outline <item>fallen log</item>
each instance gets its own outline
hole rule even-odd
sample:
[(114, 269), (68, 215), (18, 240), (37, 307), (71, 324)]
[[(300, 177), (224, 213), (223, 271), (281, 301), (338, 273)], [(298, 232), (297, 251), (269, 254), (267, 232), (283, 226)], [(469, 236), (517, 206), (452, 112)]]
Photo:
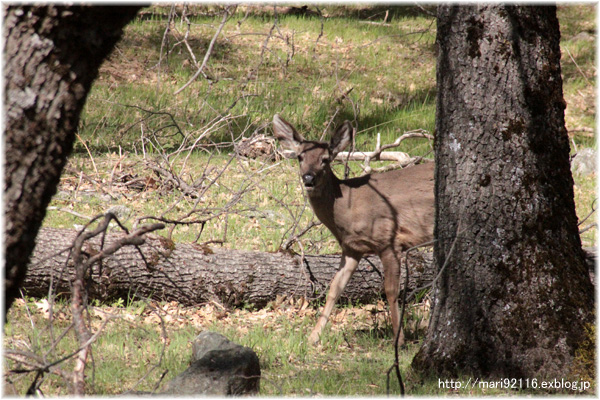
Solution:
[[(93, 265), (87, 276), (90, 298), (105, 301), (117, 299), (149, 298), (157, 300), (176, 301), (185, 306), (192, 306), (212, 301), (229, 306), (253, 305), (260, 308), (279, 296), (321, 299), (325, 297), (329, 283), (337, 270), (340, 259), (339, 255), (300, 256), (280, 252), (272, 253), (225, 249), (185, 243), (176, 243), (156, 235), (147, 235), (145, 243), (137, 249), (131, 246), (122, 248), (101, 263)], [(23, 288), (30, 297), (47, 297), (51, 284), (53, 292), (61, 296), (69, 296), (73, 269), (69, 256), (69, 250), (78, 232), (66, 229), (42, 228), (37, 236), (37, 243)], [(384, 272), (377, 256), (363, 259), (342, 296), (342, 300), (367, 303), (383, 297), (382, 277)], [(409, 292), (430, 283), (434, 277), (431, 252), (411, 252), (409, 259)], [(83, 250), (90, 256), (99, 253), (100, 241), (96, 238), (86, 243)], [(123, 236), (118, 233), (108, 233), (105, 242), (106, 247)], [(401, 283), (405, 275), (403, 267)]]

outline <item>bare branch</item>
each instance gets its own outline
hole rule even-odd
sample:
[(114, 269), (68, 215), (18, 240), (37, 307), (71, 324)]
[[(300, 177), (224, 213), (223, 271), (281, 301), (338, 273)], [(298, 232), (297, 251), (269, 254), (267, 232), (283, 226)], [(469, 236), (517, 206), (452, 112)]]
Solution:
[(568, 48), (568, 46), (563, 46), (567, 53), (579, 72), (589, 86), (594, 86), (589, 80), (576, 61), (572, 55)]
[(217, 38), (220, 34), (222, 30), (230, 15), (230, 9), (237, 6), (230, 6), (225, 9), (223, 15), (222, 21), (217, 30), (210, 43), (207, 51), (201, 65), (197, 71), (188, 82), (181, 87), (181, 88), (174, 92), (175, 96), (178, 94), (190, 85), (200, 74), (204, 74), (205, 78), (207, 78), (203, 71), (209, 59), (214, 47)]
[(423, 129), (418, 129), (405, 133), (396, 139), (393, 143), (381, 146), (379, 135), (378, 136), (375, 150), (371, 152), (341, 152), (335, 157), (341, 161), (358, 160), (364, 160), (363, 169), (369, 174), (372, 170), (369, 163), (373, 160), (378, 161), (394, 161), (401, 166), (405, 166), (420, 160), (420, 157), (412, 157), (406, 153), (402, 152), (383, 152), (385, 150), (399, 146), (404, 140), (412, 138), (425, 138), (429, 140), (433, 140), (433, 136)]
[(414, 159), (408, 153), (402, 152), (367, 152), (356, 151), (352, 152), (340, 152), (335, 159), (343, 162), (348, 161), (391, 161), (399, 163), (403, 163), (412, 161)]
[(427, 29), (401, 34), (388, 35), (380, 37), (368, 43), (364, 44), (358, 47), (366, 47), (378, 42), (386, 38), (390, 38), (395, 37), (395, 38), (408, 36), (415, 35), (419, 35), (417, 34), (423, 35), (431, 30), (431, 28), (436, 20), (434, 18)]
[(591, 210), (588, 214), (588, 215), (583, 218), (578, 224), (578, 226), (580, 226), (584, 224), (595, 212), (596, 210), (595, 206), (596, 206), (597, 199), (598, 198), (594, 199), (592, 203)]
[(89, 221), (92, 218), (86, 215), (75, 212), (75, 211), (64, 208), (52, 206), (47, 207), (47, 209), (48, 210), (50, 210), (64, 212), (71, 214), (79, 218), (85, 219)]
[[(160, 81), (161, 65), (163, 57), (163, 50), (166, 45), (168, 47), (169, 32), (170, 34), (172, 19), (173, 21), (173, 17), (175, 10), (175, 4), (172, 4), (168, 17), (167, 25), (163, 34), (163, 38), (161, 42), (159, 60), (157, 65), (158, 69), (157, 76), (157, 93), (160, 88)], [(168, 57), (168, 51), (167, 54)]]
[[(130, 234), (112, 213), (106, 213), (104, 218), (93, 231), (89, 232), (82, 230), (75, 240), (71, 253), (75, 270), (75, 276), (72, 282), (72, 288), (71, 307), (75, 332), (80, 346), (76, 354), (75, 366), (73, 370), (72, 380), (73, 384), (73, 395), (85, 395), (85, 371), (88, 355), (91, 350), (90, 346), (98, 335), (100, 330), (96, 334), (92, 335), (83, 315), (87, 307), (87, 295), (86, 274), (90, 266), (115, 252), (124, 246), (131, 245), (140, 246), (144, 241), (142, 235), (151, 231), (164, 228), (164, 224), (157, 224), (141, 227)], [(108, 247), (103, 249), (96, 254), (86, 260), (83, 251), (83, 244), (88, 240), (100, 234), (104, 234), (112, 220), (124, 229), (128, 234)]]
[(316, 52), (316, 50), (319, 40), (323, 37), (324, 33), (324, 17), (319, 7), (316, 7), (320, 20), (320, 31), (318, 36), (315, 41), (313, 49), (313, 56)]
[(592, 223), (583, 228), (579, 230), (579, 234), (581, 234), (593, 228), (597, 228), (598, 224), (596, 223)]
[(285, 248), (286, 250), (290, 248), (294, 242), (297, 242), (300, 237), (304, 235), (311, 229), (316, 226), (318, 226), (322, 224), (320, 222), (312, 221), (308, 226), (303, 229), (297, 234), (288, 239), (285, 244), (281, 247)]

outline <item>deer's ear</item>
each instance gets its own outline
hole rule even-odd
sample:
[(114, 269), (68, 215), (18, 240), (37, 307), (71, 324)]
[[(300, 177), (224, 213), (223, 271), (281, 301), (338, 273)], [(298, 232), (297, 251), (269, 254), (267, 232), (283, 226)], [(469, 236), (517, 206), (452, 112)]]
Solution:
[(292, 125), (277, 114), (275, 114), (273, 118), (273, 124), (274, 136), (280, 143), (284, 151), (283, 153), (286, 158), (295, 158), (299, 152), (299, 148), (304, 139), (295, 129)]
[(352, 142), (353, 134), (353, 128), (350, 122), (346, 120), (335, 132), (332, 136), (330, 142), (330, 149), (332, 153), (333, 157), (346, 148)]

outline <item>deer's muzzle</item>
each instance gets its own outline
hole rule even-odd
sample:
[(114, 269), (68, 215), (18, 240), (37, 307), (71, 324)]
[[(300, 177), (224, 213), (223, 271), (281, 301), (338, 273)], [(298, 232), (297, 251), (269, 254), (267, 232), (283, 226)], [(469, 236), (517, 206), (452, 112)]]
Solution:
[(302, 177), (303, 183), (306, 188), (311, 188), (315, 186), (315, 175), (311, 173), (309, 173), (302, 175)]

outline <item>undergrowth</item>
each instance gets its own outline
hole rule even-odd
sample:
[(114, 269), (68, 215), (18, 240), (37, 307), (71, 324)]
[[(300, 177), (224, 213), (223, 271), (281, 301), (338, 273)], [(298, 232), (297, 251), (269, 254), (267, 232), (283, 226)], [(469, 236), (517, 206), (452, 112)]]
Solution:
[[(211, 219), (204, 225), (177, 225), (170, 237), (176, 242), (196, 242), (236, 249), (276, 251), (315, 220), (302, 191), (294, 161), (266, 158), (248, 159), (232, 156), (241, 139), (261, 134), (271, 137), (270, 120), (279, 112), (309, 138), (321, 138), (331, 126), (349, 118), (357, 127), (356, 150), (373, 150), (379, 133), (384, 144), (413, 129), (435, 130), (435, 7), (374, 5), (320, 5), (319, 10), (328, 17), (285, 15), (280, 7), (276, 18), (272, 6), (239, 6), (224, 26), (204, 73), (177, 96), (173, 94), (198, 70), (193, 57), (200, 63), (222, 17), (222, 8), (206, 5), (189, 6), (189, 24), (179, 15), (165, 36), (169, 6), (152, 6), (151, 13), (127, 26), (123, 38), (103, 68), (89, 95), (79, 126), (79, 138), (43, 226), (71, 228), (85, 224), (90, 216), (116, 209), (122, 222), (130, 228), (139, 217), (151, 215), (177, 219), (196, 206), (200, 216)], [(345, 306), (336, 311), (319, 347), (308, 346), (305, 340), (316, 320), (316, 304), (308, 305), (291, 300), (259, 310), (221, 309), (212, 303), (188, 309), (169, 303), (147, 303), (129, 299), (113, 304), (94, 303), (89, 312), (94, 328), (107, 323), (95, 346), (88, 376), (91, 393), (111, 395), (127, 390), (154, 390), (187, 367), (193, 338), (204, 329), (214, 330), (258, 352), (262, 370), (261, 395), (386, 395), (386, 373), (393, 363), (390, 330), (383, 304)], [(559, 8), (566, 121), (573, 154), (583, 147), (595, 147), (595, 8), (589, 5), (563, 6)], [(75, 341), (64, 340), (56, 348), (51, 340), (69, 329), (69, 305), (57, 302), (52, 327), (48, 322), (48, 300), (27, 298), (18, 301), (10, 311), (4, 333), (4, 348), (38, 352), (53, 360), (74, 350)], [(409, 365), (418, 348), (428, 315), (422, 300), (410, 310), (408, 321), (413, 324), (411, 343), (399, 354), (408, 394), (439, 395), (501, 395), (522, 393), (495, 389), (460, 391), (440, 387), (437, 381), (425, 381), (411, 372)], [(312, 254), (339, 253), (339, 246), (325, 227), (316, 226), (289, 245), (293, 250)], [(162, 160), (189, 182), (204, 182), (205, 193), (199, 199), (162, 184), (161, 178), (148, 167), (147, 160)], [(592, 210), (595, 194), (595, 176), (575, 176), (575, 198), (580, 221)], [(398, 150), (432, 159), (431, 143), (420, 138), (404, 142)], [(55, 374), (47, 374), (42, 385), (45, 395), (67, 395), (69, 386)], [(26, 373), (10, 376), (21, 395), (32, 382)], [(583, 246), (596, 246), (596, 228), (582, 234)], [(577, 354), (577, 365), (589, 363), (591, 344)], [(193, 152), (176, 154), (182, 143), (198, 145)], [(350, 163), (350, 175), (362, 174), (359, 164)], [(390, 394), (399, 394), (398, 383), (391, 379)], [(337, 176), (344, 175), (344, 165), (335, 165)], [(5, 370), (19, 367), (4, 360)], [(68, 360), (63, 369), (73, 368)]]

